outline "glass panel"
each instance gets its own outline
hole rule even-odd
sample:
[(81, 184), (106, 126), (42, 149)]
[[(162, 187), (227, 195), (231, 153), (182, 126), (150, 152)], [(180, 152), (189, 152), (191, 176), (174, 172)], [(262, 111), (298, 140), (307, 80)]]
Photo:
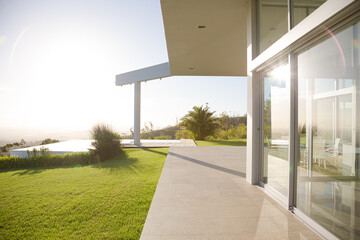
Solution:
[(287, 198), (288, 194), (289, 174), (288, 152), (289, 144), (290, 107), (290, 91), (289, 80), (290, 74), (289, 65), (287, 64), (264, 74), (264, 96), (263, 119), (263, 134), (264, 138), (263, 161), (263, 169), (262, 182), (271, 186)]
[(345, 27), (336, 34), (327, 29), (328, 39), (304, 51), (298, 55), (298, 115), (300, 142), (300, 155), (298, 159), (297, 178), (297, 207), (314, 220), (341, 239), (360, 239), (360, 173), (359, 169), (360, 137), (360, 78), (359, 53), (360, 25), (358, 21)]
[(288, 28), (288, 7), (287, 0), (258, 0), (258, 14), (257, 12), (258, 19), (258, 40), (259, 38), (258, 46), (259, 54), (261, 53), (270, 46), (287, 32)]
[(321, 5), (325, 2), (327, 1), (325, 0), (293, 0), (294, 11), (293, 12), (294, 26), (295, 26), (304, 19), (308, 16)]

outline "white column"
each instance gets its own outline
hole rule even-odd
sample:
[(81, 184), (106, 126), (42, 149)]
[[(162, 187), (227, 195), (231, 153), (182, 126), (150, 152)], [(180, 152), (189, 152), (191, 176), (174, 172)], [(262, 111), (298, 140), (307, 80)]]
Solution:
[(261, 141), (264, 141), (261, 139), (260, 128), (261, 118), (260, 109), (262, 98), (260, 94), (260, 90), (261, 86), (260, 81), (258, 74), (254, 74), (250, 71), (249, 67), (252, 60), (252, 57), (256, 51), (256, 38), (255, 40), (256, 26), (255, 22), (256, 18), (256, 1), (252, 0), (248, 6), (247, 25), (247, 68), (248, 66), (247, 81), (247, 142), (246, 175), (246, 179), (248, 183), (253, 184), (258, 184), (260, 179), (261, 159), (262, 146)]
[(262, 163), (261, 158), (262, 154), (260, 153), (263, 151), (261, 143), (261, 132), (260, 134), (261, 126), (260, 127), (261, 118), (260, 112), (261, 98), (259, 88), (261, 89), (259, 76), (248, 74), (247, 87), (248, 91), (247, 92), (247, 147), (246, 170), (246, 179), (248, 183), (253, 184), (258, 184), (260, 179), (260, 171)]
[(135, 82), (134, 85), (134, 144), (136, 145), (140, 145), (140, 136), (141, 138), (140, 129), (140, 115), (141, 97), (141, 83), (139, 82)]

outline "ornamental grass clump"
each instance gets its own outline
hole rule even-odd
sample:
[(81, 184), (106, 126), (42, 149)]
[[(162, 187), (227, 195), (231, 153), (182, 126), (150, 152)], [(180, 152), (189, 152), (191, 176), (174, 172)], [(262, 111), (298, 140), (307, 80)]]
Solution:
[(104, 161), (111, 158), (123, 153), (123, 151), (121, 143), (121, 139), (120, 135), (111, 129), (111, 127), (106, 124), (96, 124), (92, 129), (90, 132), (91, 136), (94, 140), (94, 142), (92, 142), (92, 146), (94, 146), (94, 149), (90, 149), (90, 152), (99, 158), (100, 161)]

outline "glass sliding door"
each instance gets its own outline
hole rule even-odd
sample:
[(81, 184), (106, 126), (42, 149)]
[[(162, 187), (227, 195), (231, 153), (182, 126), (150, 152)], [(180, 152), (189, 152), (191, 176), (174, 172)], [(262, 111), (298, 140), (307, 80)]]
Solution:
[(298, 130), (299, 138), (297, 169), (296, 207), (340, 239), (360, 239), (360, 175), (359, 171), (360, 135), (360, 73), (359, 56), (360, 24), (358, 20), (336, 32), (326, 29), (328, 36), (325, 40), (299, 53), (297, 58), (298, 66)]
[(263, 143), (264, 141), (263, 150), (262, 177), (262, 182), (270, 186), (286, 198), (288, 196), (289, 178), (289, 163), (288, 159), (289, 139), (290, 113), (290, 72), (289, 65), (285, 64), (270, 71), (266, 71), (263, 75)]

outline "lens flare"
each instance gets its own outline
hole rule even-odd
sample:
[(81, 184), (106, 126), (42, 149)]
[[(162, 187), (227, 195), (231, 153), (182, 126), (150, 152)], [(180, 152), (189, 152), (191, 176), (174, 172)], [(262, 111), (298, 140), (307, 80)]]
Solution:
[(335, 43), (338, 49), (342, 60), (343, 70), (343, 75), (346, 71), (346, 61), (344, 53), (340, 43), (332, 31), (326, 27), (325, 28), (325, 29), (327, 32), (331, 37)]
[(14, 57), (16, 50), (16, 49), (18, 45), (25, 33), (30, 27), (30, 25), (28, 25), (28, 26), (24, 28), (20, 34), (18, 36), (13, 46), (10, 57), (9, 62), (9, 69), (11, 72), (12, 66), (12, 65)]
[(353, 44), (354, 48), (359, 49), (359, 41), (357, 39), (353, 39)]
[(0, 45), (4, 43), (5, 43), (6, 38), (4, 37), (6, 36), (0, 36)]

